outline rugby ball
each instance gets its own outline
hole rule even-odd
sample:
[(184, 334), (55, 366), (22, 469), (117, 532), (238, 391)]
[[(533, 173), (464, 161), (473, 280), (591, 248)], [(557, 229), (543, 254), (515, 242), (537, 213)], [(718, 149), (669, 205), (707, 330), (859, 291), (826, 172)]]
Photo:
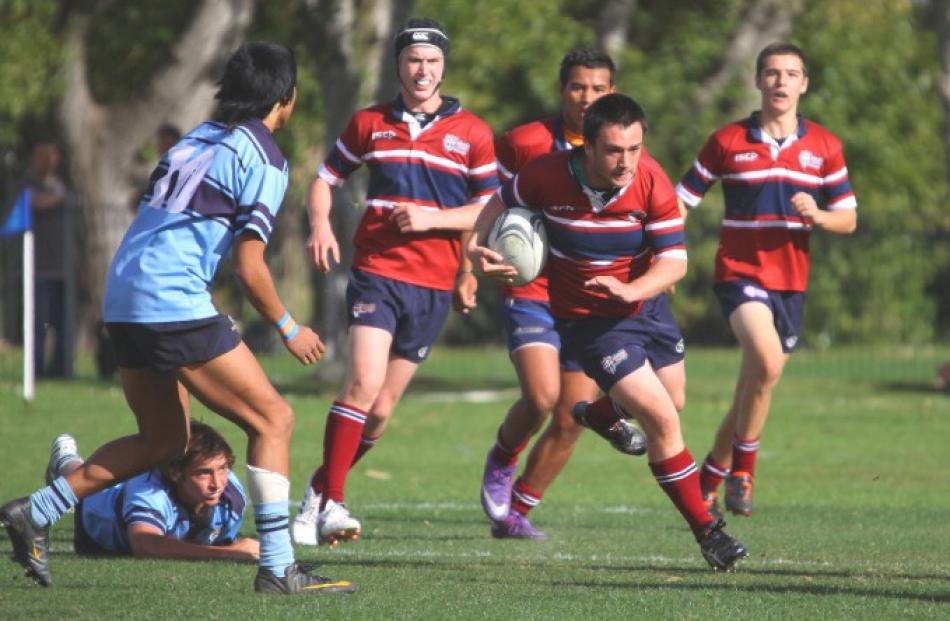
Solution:
[(517, 275), (511, 282), (515, 285), (523, 285), (532, 281), (540, 275), (546, 263), (548, 251), (548, 240), (542, 217), (539, 212), (515, 206), (503, 212), (494, 222), (487, 239), (488, 247), (502, 255), (504, 261), (516, 269)]

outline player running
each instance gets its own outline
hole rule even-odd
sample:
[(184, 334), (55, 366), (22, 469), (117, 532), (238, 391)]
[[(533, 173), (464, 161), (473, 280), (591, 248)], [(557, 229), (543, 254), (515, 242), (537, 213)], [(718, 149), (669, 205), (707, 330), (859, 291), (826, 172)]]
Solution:
[(248, 436), (247, 480), (260, 542), (259, 569), (253, 585), (256, 591), (286, 594), (354, 591), (352, 583), (316, 576), (295, 561), (289, 530), (289, 446), (294, 420), (290, 406), (278, 395), (230, 319), (214, 308), (209, 288), (222, 258), (231, 253), (234, 272), (256, 310), (276, 326), (288, 351), (304, 365), (319, 361), (325, 348), (315, 331), (294, 322), (277, 294), (263, 255), (288, 183), (288, 165), (271, 134), (288, 124), (296, 99), (296, 63), (291, 49), (267, 41), (243, 44), (228, 61), (217, 94), (222, 121), (201, 123), (161, 158), (137, 214), (110, 265), (105, 293), (104, 318), (115, 350), (124, 393), (138, 423), (138, 432), (103, 445), (78, 468), (31, 495), (0, 506), (0, 519), (13, 543), (14, 557), (34, 580), (45, 587), (52, 583), (47, 560), (47, 529), (83, 498), (183, 454), (189, 442), (189, 392), (214, 411), (239, 425)]
[(561, 359), (575, 360), (608, 396), (637, 417), (647, 436), (649, 464), (656, 479), (689, 524), (705, 559), (716, 569), (729, 569), (747, 553), (745, 547), (723, 530), (724, 523), (710, 515), (701, 497), (697, 468), (683, 440), (676, 404), (656, 372), (653, 355), (665, 352), (668, 335), (679, 330), (657, 311), (658, 296), (686, 274), (686, 254), (683, 222), (672, 185), (656, 161), (643, 152), (646, 119), (641, 106), (625, 95), (609, 94), (589, 106), (584, 119), (584, 147), (542, 156), (526, 164), (487, 204), (477, 222), (469, 249), (473, 261), (487, 276), (510, 279), (515, 268), (501, 262), (501, 255), (481, 245), (492, 223), (504, 209), (517, 206), (541, 210), (550, 241), (549, 280), (551, 307), (562, 342)]
[(370, 170), (365, 212), (354, 240), (356, 249), (347, 290), (349, 360), (343, 387), (329, 410), (325, 427), (323, 464), (312, 476), (293, 526), (295, 542), (312, 545), (358, 538), (362, 526), (344, 504), (344, 485), (352, 465), (374, 446), (386, 429), (387, 421), (446, 320), (454, 289), (460, 311), (474, 307), (477, 281), (461, 263), (461, 232), (470, 230), (481, 207), (498, 186), (491, 130), (482, 120), (462, 108), (458, 99), (440, 94), (450, 40), (442, 27), (432, 19), (410, 19), (395, 37), (394, 48), (400, 91), (394, 100), (356, 112), (311, 184), (309, 203), (311, 234), (308, 243), (314, 264), (323, 272), (329, 271), (331, 259), (339, 262), (339, 245), (330, 225), (331, 187), (338, 186), (365, 162)]
[[(522, 396), (509, 409), (486, 459), (481, 490), (481, 504), (492, 525), (492, 535), (499, 538), (545, 539), (545, 535), (529, 521), (528, 512), (540, 503), (544, 493), (566, 464), (583, 428), (571, 414), (574, 403), (595, 399), (598, 387), (573, 360), (559, 363), (560, 338), (555, 329), (548, 296), (548, 277), (543, 274), (527, 285), (505, 287), (504, 311), (509, 353), (521, 385)], [(600, 97), (614, 91), (614, 62), (605, 52), (589, 47), (581, 47), (570, 51), (562, 59), (559, 72), (561, 112), (558, 116), (525, 124), (509, 130), (495, 142), (500, 178), (509, 179), (529, 161), (540, 155), (583, 146), (583, 118), (587, 108)], [(630, 454), (642, 454), (646, 449), (643, 433), (619, 415), (605, 427), (595, 428), (620, 451)], [(524, 472), (514, 481), (519, 456), (553, 409), (554, 414), (549, 424), (530, 452)]]
[[(74, 548), (79, 555), (102, 556), (131, 555), (140, 558), (257, 561), (259, 557), (259, 541), (238, 536), (248, 500), (243, 487), (233, 471), (234, 454), (226, 440), (210, 426), (192, 420), (188, 447), (184, 455), (158, 467), (86, 497), (75, 507)], [(83, 463), (74, 437), (63, 433), (54, 440), (46, 475), (48, 483), (75, 470)]]
[(700, 478), (705, 501), (712, 512), (718, 513), (717, 488), (725, 480), (725, 508), (737, 515), (752, 515), (752, 493), (759, 442), (769, 411), (771, 396), (789, 356), (798, 343), (809, 269), (808, 242), (813, 227), (837, 234), (852, 234), (857, 224), (856, 200), (851, 187), (840, 140), (830, 131), (798, 114), (798, 103), (808, 86), (807, 64), (802, 50), (788, 43), (776, 43), (763, 48), (756, 60), (756, 86), (761, 94), (761, 109), (746, 119), (726, 125), (709, 137), (692, 167), (677, 186), (677, 194), (688, 207), (696, 207), (717, 178), (722, 180), (725, 210), (715, 268), (714, 291), (740, 345), (743, 358), (732, 404), (717, 432), (713, 447), (703, 463)]

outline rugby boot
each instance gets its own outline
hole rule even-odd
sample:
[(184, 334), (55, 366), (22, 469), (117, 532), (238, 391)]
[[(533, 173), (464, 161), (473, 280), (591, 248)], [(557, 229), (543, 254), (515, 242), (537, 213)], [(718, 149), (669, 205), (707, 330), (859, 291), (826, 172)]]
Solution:
[(254, 591), (261, 593), (272, 593), (288, 595), (299, 594), (346, 593), (353, 593), (357, 588), (352, 582), (345, 580), (336, 580), (311, 573), (312, 566), (296, 562), (286, 568), (285, 577), (277, 577), (270, 571), (261, 567), (258, 571), (254, 583)]
[(493, 521), (491, 529), (491, 533), (493, 537), (501, 539), (509, 538), (518, 539), (526, 539), (539, 541), (543, 541), (547, 539), (547, 535), (533, 526), (527, 517), (515, 511), (511, 511), (505, 519), (500, 521)]
[(711, 517), (712, 517), (716, 520), (722, 520), (723, 515), (718, 503), (717, 491), (713, 491), (703, 494), (703, 501), (705, 506)]
[(73, 462), (83, 463), (83, 459), (78, 453), (78, 447), (75, 439), (70, 434), (61, 434), (54, 439), (51, 448), (50, 456), (45, 473), (45, 478), (47, 485), (51, 485), (53, 481), (63, 473), (64, 467)]
[(496, 463), (492, 458), (492, 453), (490, 450), (484, 468), (481, 493), (481, 503), (483, 510), (489, 519), (495, 521), (502, 521), (509, 514), (513, 478), (518, 464), (508, 466)]
[(314, 546), (318, 545), (317, 524), (322, 494), (313, 491), (312, 486), (308, 483), (302, 500), (292, 526), (292, 535), (294, 542), (301, 545)]
[(592, 429), (611, 444), (615, 449), (624, 454), (638, 456), (645, 454), (647, 449), (647, 442), (645, 434), (635, 425), (624, 418), (619, 418), (607, 429), (598, 428), (589, 424), (586, 418), (586, 412), (589, 402), (585, 401), (580, 401), (572, 407), (572, 416), (577, 423), (584, 427)]
[(734, 538), (724, 531), (725, 522), (719, 519), (705, 527), (697, 536), (702, 555), (714, 569), (728, 571), (734, 568), (737, 562), (748, 555), (746, 548), (740, 541)]
[(357, 540), (361, 532), (361, 524), (357, 519), (352, 517), (343, 503), (338, 503), (332, 500), (328, 500), (324, 509), (319, 514), (317, 521), (317, 534), (319, 543), (335, 547), (338, 541), (345, 540)]
[(25, 497), (8, 502), (0, 507), (0, 526), (4, 527), (11, 541), (13, 548), (13, 560), (26, 569), (25, 574), (38, 584), (42, 586), (50, 586), (51, 580), (48, 564), (48, 528), (37, 527), (33, 522), (31, 516), (31, 503), (29, 497)]
[(729, 474), (726, 479), (725, 484), (725, 496), (724, 500), (726, 509), (737, 515), (748, 516), (752, 515), (753, 507), (752, 493), (753, 491), (753, 477), (750, 473), (742, 471), (737, 471)]

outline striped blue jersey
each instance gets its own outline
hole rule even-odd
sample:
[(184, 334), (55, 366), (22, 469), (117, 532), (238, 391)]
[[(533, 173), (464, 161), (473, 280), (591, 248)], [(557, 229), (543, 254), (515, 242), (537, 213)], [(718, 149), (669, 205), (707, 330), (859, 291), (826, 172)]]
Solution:
[(246, 493), (234, 472), (229, 473), (228, 482), (218, 504), (199, 519), (177, 500), (173, 485), (163, 479), (158, 469), (154, 469), (84, 498), (77, 519), (81, 519), (84, 531), (102, 548), (115, 553), (131, 554), (128, 528), (135, 524), (145, 524), (157, 528), (166, 536), (196, 544), (209, 545), (227, 545), (237, 540), (247, 501)]
[(268, 242), (288, 183), (288, 166), (270, 132), (258, 118), (231, 127), (215, 122), (205, 122), (190, 132), (164, 155), (151, 177), (149, 188), (140, 201), (139, 210), (114, 257), (109, 270), (104, 303), (104, 318), (108, 322), (157, 323), (201, 319), (216, 315), (209, 289), (220, 262), (229, 252), (237, 236), (249, 232)]

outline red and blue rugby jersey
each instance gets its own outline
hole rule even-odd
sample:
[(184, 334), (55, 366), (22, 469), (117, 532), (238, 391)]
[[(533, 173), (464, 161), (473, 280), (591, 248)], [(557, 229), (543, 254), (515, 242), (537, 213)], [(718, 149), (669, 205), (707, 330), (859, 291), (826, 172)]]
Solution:
[(400, 99), (357, 111), (317, 174), (331, 185), (338, 186), (363, 163), (367, 164), (370, 176), (365, 212), (354, 238), (356, 250), (352, 266), (371, 273), (420, 286), (443, 290), (452, 290), (460, 260), (460, 234), (456, 231), (437, 230), (418, 233), (401, 233), (390, 217), (394, 202), (411, 202), (432, 210), (456, 208), (475, 200), (487, 201), (498, 185), (491, 129), (480, 118), (462, 109), (457, 99), (443, 96), (443, 103), (434, 120), (423, 126), (404, 108)]
[(645, 273), (655, 258), (686, 260), (683, 220), (679, 213), (674, 188), (660, 165), (647, 154), (643, 152), (633, 181), (604, 203), (600, 195), (582, 184), (571, 170), (570, 159), (575, 151), (562, 151), (541, 156), (531, 161), (512, 179), (501, 186), (500, 195), (507, 207), (521, 206), (542, 211), (550, 244), (549, 269), (549, 286), (552, 315), (565, 319), (588, 317), (620, 318), (638, 313), (643, 302), (631, 305), (610, 299), (607, 295), (585, 288), (584, 283), (595, 276), (610, 275), (627, 284)]
[[(524, 124), (511, 129), (496, 140), (495, 147), (499, 176), (506, 181), (521, 170), (526, 163), (541, 155), (557, 151), (570, 150), (572, 146), (565, 136), (562, 116)], [(547, 268), (536, 279), (526, 285), (505, 287), (505, 296), (547, 302), (549, 298)]]
[(696, 207), (716, 179), (722, 179), (725, 205), (715, 269), (715, 282), (743, 279), (751, 280), (770, 290), (803, 291), (807, 288), (809, 266), (808, 250), (811, 222), (800, 216), (791, 205), (790, 198), (799, 191), (811, 194), (822, 209), (831, 210), (855, 209), (857, 205), (850, 183), (840, 140), (830, 131), (818, 124), (799, 117), (798, 131), (780, 144), (762, 130), (756, 113), (746, 119), (723, 127), (709, 138), (691, 169), (686, 173), (676, 188), (678, 196), (690, 207)]

